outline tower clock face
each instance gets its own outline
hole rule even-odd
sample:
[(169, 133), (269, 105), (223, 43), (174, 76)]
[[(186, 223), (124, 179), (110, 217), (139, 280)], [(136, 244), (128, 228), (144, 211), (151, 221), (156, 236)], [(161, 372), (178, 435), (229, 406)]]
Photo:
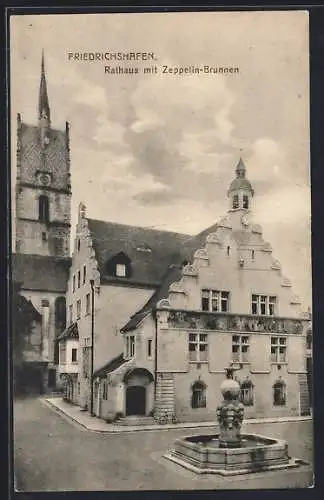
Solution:
[(51, 180), (51, 179), (50, 175), (45, 173), (41, 173), (40, 175), (39, 173), (39, 180), (40, 184), (44, 186), (48, 186), (50, 184)]

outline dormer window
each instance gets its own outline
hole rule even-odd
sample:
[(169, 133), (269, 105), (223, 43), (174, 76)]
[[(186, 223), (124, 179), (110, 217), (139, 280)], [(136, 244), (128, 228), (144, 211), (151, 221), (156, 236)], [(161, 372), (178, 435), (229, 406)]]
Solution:
[(132, 274), (132, 268), (130, 259), (124, 252), (120, 252), (112, 257), (106, 262), (105, 271), (107, 275), (116, 277), (121, 278), (130, 278)]
[(233, 209), (235, 209), (239, 208), (239, 197), (237, 194), (233, 196)]
[(126, 275), (126, 265), (124, 264), (116, 264), (116, 276), (121, 277), (125, 277)]

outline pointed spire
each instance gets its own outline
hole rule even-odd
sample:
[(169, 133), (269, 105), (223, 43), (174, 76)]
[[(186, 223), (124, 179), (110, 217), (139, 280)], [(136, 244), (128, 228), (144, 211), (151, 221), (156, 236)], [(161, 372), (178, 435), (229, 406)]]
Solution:
[(241, 178), (241, 179), (245, 178), (246, 172), (246, 168), (244, 163), (242, 157), (240, 157), (238, 164), (237, 164), (235, 172), (236, 172), (236, 178)]
[(39, 95), (38, 117), (40, 121), (43, 118), (47, 119), (49, 124), (50, 122), (50, 110), (48, 97), (45, 71), (44, 56), (44, 51), (42, 48), (41, 70), (41, 76), (39, 94)]

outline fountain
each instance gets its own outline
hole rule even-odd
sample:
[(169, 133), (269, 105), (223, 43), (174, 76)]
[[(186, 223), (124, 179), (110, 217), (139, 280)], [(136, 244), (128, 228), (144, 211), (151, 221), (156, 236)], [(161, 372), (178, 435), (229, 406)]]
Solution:
[(164, 457), (198, 474), (219, 474), (226, 476), (262, 471), (292, 468), (301, 465), (303, 461), (289, 457), (287, 441), (251, 434), (240, 434), (244, 415), (244, 405), (239, 401), (240, 389), (239, 383), (232, 378), (235, 369), (232, 364), (229, 368), (225, 368), (226, 378), (222, 383), (220, 389), (223, 396), (223, 400), (216, 413), (220, 431), (219, 434), (190, 436), (176, 440), (174, 444), (174, 450), (167, 453)]

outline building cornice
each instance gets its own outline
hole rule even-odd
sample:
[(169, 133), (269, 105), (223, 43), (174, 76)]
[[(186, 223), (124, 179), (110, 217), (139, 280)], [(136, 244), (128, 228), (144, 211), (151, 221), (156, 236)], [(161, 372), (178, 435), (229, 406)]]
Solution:
[(71, 226), (71, 224), (63, 221), (51, 221), (47, 222), (41, 221), (37, 219), (34, 219), (22, 217), (17, 217), (17, 220), (28, 222), (38, 223), (40, 224), (44, 224), (48, 226), (62, 226), (70, 228)]

